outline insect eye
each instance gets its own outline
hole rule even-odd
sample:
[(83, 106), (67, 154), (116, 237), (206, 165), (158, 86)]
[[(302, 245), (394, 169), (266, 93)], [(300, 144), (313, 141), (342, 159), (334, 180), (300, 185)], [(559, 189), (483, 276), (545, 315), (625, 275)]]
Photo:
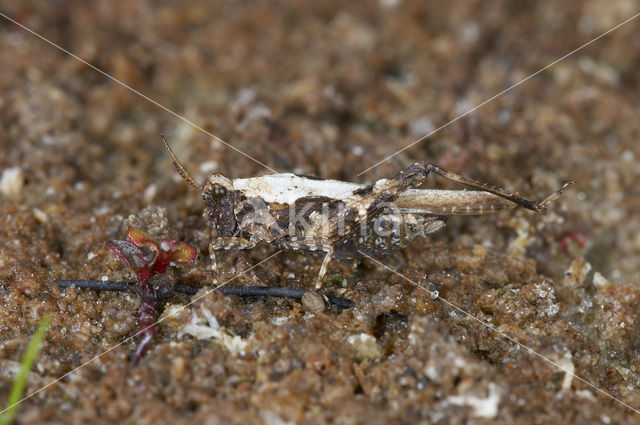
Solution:
[(222, 186), (218, 184), (214, 184), (212, 190), (212, 198), (216, 200), (217, 200), (221, 199), (227, 195), (227, 189)]

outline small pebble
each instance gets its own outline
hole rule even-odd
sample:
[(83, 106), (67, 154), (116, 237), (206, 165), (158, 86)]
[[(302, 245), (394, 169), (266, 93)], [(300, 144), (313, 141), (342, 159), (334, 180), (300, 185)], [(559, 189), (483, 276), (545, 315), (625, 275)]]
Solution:
[(171, 360), (171, 374), (173, 378), (178, 379), (183, 378), (186, 372), (186, 363), (183, 357), (177, 357)]
[(37, 221), (44, 224), (48, 223), (48, 215), (44, 212), (38, 208), (34, 208), (32, 211)]
[(20, 194), (21, 191), (24, 184), (24, 173), (20, 167), (11, 167), (11, 168), (4, 169), (0, 178), (0, 193), (8, 197), (14, 197)]
[(326, 305), (323, 296), (317, 292), (313, 291), (307, 291), (301, 298), (301, 302), (305, 310), (312, 313), (319, 313), (325, 310)]

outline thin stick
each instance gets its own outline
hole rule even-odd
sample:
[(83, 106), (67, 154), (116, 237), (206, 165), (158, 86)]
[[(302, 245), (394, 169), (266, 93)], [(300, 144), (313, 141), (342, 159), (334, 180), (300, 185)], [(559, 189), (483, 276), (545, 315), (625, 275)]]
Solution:
[[(239, 287), (232, 287), (224, 286), (214, 290), (226, 296), (253, 297), (264, 297), (287, 298), (300, 300), (304, 294), (309, 291), (304, 290), (275, 287), (243, 286)], [(61, 288), (68, 288), (74, 286), (81, 289), (86, 289), (104, 291), (127, 292), (135, 291), (135, 284), (131, 282), (112, 281), (80, 280), (71, 279), (69, 280), (55, 280), (55, 283)], [(200, 287), (184, 285), (176, 285), (172, 287), (163, 287), (157, 289), (157, 294), (159, 298), (164, 298), (176, 292), (189, 295), (193, 295), (201, 289)], [(332, 295), (326, 295), (328, 303), (341, 309), (345, 309), (353, 307), (354, 303), (350, 300)]]

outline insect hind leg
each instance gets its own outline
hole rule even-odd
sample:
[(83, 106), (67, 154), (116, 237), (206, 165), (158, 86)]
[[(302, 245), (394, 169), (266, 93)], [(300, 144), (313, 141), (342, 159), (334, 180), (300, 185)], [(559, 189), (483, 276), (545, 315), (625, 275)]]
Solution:
[(315, 288), (319, 289), (321, 288), (329, 265), (333, 257), (334, 250), (332, 246), (326, 253), (322, 263), (317, 278), (316, 276)]
[(565, 183), (556, 191), (540, 202), (532, 201), (509, 192), (504, 189), (474, 180), (451, 172), (443, 169), (433, 164), (424, 164), (427, 173), (434, 173), (446, 179), (460, 183), (466, 186), (482, 190), (491, 193), (507, 200), (517, 205), (542, 214), (546, 212), (547, 206), (561, 195), (570, 185), (575, 184), (572, 180)]

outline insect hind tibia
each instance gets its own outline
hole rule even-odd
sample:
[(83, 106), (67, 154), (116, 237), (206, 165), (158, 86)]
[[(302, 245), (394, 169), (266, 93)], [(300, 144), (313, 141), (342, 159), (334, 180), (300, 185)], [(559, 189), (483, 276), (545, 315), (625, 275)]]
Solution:
[(570, 180), (562, 185), (562, 187), (539, 203), (539, 205), (543, 212), (545, 211), (547, 206), (552, 202), (559, 198), (568, 187), (575, 184), (574, 180)]

